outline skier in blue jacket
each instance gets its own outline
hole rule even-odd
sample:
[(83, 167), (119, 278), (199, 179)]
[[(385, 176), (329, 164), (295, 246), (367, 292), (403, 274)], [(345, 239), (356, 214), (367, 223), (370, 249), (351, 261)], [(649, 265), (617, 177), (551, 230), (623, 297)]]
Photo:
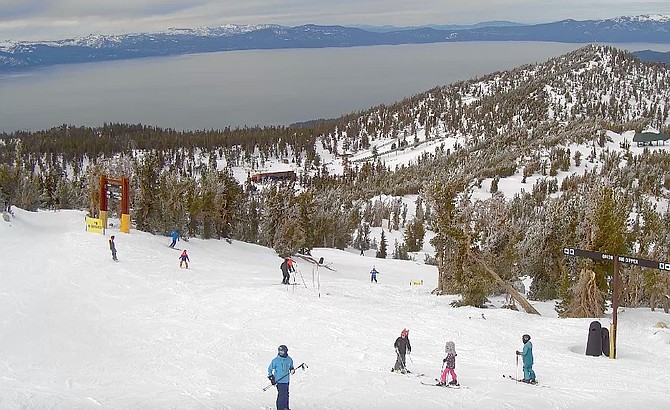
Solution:
[(173, 230), (170, 235), (171, 235), (172, 241), (170, 245), (169, 246), (170, 248), (174, 248), (179, 239), (180, 235), (178, 231), (177, 230)]
[(268, 368), (268, 378), (273, 385), (276, 385), (278, 393), (277, 400), (276, 399), (277, 410), (289, 410), (289, 387), (290, 375), (295, 372), (292, 358), (288, 354), (288, 349), (286, 345), (280, 345), (278, 348), (278, 354), (271, 362)]
[(531, 337), (527, 334), (522, 335), (522, 341), (524, 344), (523, 351), (516, 351), (516, 355), (521, 355), (523, 360), (523, 369), (524, 375), (523, 382), (527, 383), (536, 384), (536, 377), (535, 373), (532, 368), (533, 364), (533, 359), (532, 344), (530, 341)]

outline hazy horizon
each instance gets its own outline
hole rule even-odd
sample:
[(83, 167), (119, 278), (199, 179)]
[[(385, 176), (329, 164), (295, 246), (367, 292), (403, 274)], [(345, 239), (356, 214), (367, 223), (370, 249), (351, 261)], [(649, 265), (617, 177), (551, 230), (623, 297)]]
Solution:
[(278, 0), (271, 2), (260, 0), (250, 0), (243, 2), (223, 2), (216, 0), (172, 0), (167, 3), (163, 0), (117, 0), (113, 2), (94, 0), (2, 0), (0, 10), (0, 41), (13, 40), (53, 40), (93, 34), (120, 34), (163, 30), (173, 27), (200, 27), (230, 24), (277, 24), (293, 26), (308, 24), (356, 26), (361, 25), (385, 25), (406, 26), (455, 24), (466, 25), (495, 20), (504, 20), (530, 24), (544, 23), (568, 19), (581, 20), (607, 19), (623, 16), (670, 14), (670, 2), (658, 0), (637, 1), (629, 0), (602, 0), (587, 2), (576, 0), (535, 0), (530, 8), (526, 1), (512, 0), (501, 0), (494, 3), (478, 0), (466, 2), (451, 0), (423, 0), (410, 2), (402, 0), (343, 0), (336, 2), (321, 0)]

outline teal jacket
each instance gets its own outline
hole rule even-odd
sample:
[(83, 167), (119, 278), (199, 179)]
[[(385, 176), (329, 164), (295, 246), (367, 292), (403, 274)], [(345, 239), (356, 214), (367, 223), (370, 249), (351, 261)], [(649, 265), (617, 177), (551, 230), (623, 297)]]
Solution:
[(293, 361), (290, 356), (282, 357), (277, 355), (271, 362), (268, 368), (268, 376), (274, 375), (275, 380), (279, 384), (288, 384), (290, 377), (290, 371), (294, 369), (293, 365)]
[(533, 364), (533, 360), (532, 343), (533, 342), (529, 341), (524, 344), (524, 345), (521, 356), (522, 356), (524, 366), (532, 366)]

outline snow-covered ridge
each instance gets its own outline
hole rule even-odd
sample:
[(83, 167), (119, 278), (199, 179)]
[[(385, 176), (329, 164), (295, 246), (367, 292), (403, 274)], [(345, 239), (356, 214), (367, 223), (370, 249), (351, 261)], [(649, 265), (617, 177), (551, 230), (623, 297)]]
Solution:
[(77, 46), (96, 48), (113, 47), (121, 45), (124, 41), (161, 35), (178, 36), (221, 37), (251, 32), (271, 28), (276, 28), (280, 26), (274, 25), (262, 24), (260, 25), (225, 25), (214, 27), (186, 28), (170, 28), (163, 31), (140, 33), (118, 34), (104, 35), (106, 34), (92, 34), (85, 36), (75, 37), (67, 39), (43, 41), (21, 41), (7, 40), (0, 43), (0, 51), (9, 52), (14, 52), (19, 50), (25, 52), (38, 45), (54, 47)]
[(670, 15), (656, 14), (649, 15), (627, 16), (610, 19), (617, 22), (659, 22), (661, 23), (670, 22)]
[(155, 33), (153, 34), (180, 35), (211, 36), (213, 37), (230, 35), (250, 32), (260, 30), (276, 27), (279, 27), (275, 25), (262, 24), (258, 25), (235, 25), (230, 24), (214, 27), (188, 28), (170, 28), (167, 30)]

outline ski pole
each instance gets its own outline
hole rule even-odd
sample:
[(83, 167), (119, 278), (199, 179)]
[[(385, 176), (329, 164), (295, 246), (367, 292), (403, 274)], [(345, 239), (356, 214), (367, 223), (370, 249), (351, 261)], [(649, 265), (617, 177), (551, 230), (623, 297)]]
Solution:
[(413, 364), (413, 361), (411, 357), (411, 351), (408, 351), (407, 355), (409, 358), (411, 363)]
[[(281, 379), (276, 380), (274, 384), (272, 383), (262, 389), (263, 391), (267, 391), (270, 388), (275, 385), (281, 380), (282, 380), (290, 374), (290, 372), (279, 378)], [(305, 364), (307, 363), (302, 363), (302, 364), (298, 366), (295, 368), (293, 369), (296, 370), (301, 368), (304, 370), (305, 370), (309, 367)]]
[(297, 271), (299, 274), (302, 280), (302, 282), (306, 289), (307, 288), (308, 288), (304, 279), (304, 277), (300, 269), (297, 269)]
[(517, 354), (515, 354), (516, 358), (515, 376), (515, 382), (519, 383), (518, 382), (518, 373), (519, 355)]

